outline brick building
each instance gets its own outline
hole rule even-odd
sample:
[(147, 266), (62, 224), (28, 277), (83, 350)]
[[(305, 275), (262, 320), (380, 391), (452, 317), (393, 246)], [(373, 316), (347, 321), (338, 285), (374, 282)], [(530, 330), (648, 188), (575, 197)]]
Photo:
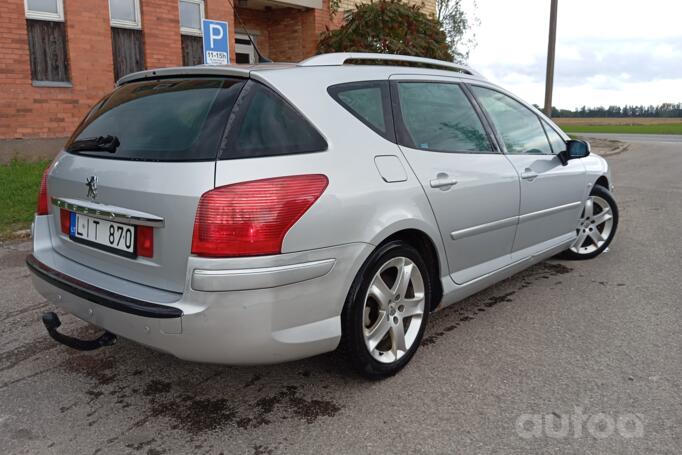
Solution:
[[(116, 79), (128, 73), (148, 68), (198, 64), (202, 61), (201, 17), (229, 22), (231, 61), (239, 63), (256, 63), (257, 56), (229, 0), (3, 0), (0, 4), (0, 140), (64, 137), (70, 134), (89, 107), (113, 88)], [(314, 54), (319, 35), (326, 29), (340, 26), (344, 12), (361, 0), (340, 0), (340, 11), (330, 16), (329, 0), (232, 0), (245, 27), (255, 40), (260, 51), (274, 61), (299, 61)], [(436, 0), (409, 0), (424, 4), (425, 13), (434, 13)]]

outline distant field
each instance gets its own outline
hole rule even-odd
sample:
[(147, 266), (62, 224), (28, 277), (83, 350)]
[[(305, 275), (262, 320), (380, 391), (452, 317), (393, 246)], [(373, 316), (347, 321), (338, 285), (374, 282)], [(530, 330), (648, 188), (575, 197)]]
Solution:
[(682, 134), (682, 118), (556, 118), (555, 121), (564, 131), (571, 133), (577, 132), (596, 133), (618, 133), (641, 134)]

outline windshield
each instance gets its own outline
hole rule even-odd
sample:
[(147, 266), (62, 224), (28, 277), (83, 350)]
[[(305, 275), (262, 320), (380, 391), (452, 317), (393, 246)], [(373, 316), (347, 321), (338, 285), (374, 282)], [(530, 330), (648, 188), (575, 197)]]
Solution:
[[(123, 85), (99, 102), (86, 117), (67, 143), (66, 150), (75, 153), (113, 159), (123, 159), (153, 161), (196, 161), (216, 159), (228, 115), (244, 83), (239, 79), (183, 78), (136, 82)], [(97, 142), (109, 137), (117, 139), (118, 144), (112, 153), (103, 153)]]

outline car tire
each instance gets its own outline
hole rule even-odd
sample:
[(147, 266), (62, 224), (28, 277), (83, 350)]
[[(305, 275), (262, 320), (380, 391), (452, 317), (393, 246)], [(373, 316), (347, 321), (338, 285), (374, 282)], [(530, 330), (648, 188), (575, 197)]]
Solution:
[(604, 252), (609, 246), (615, 235), (618, 226), (619, 214), (617, 203), (608, 189), (597, 184), (593, 189), (582, 212), (577, 231), (578, 237), (573, 245), (561, 255), (564, 259), (577, 260), (585, 260), (594, 258)]
[(378, 247), (364, 263), (354, 280), (347, 297), (342, 315), (342, 337), (340, 349), (361, 375), (371, 379), (381, 379), (394, 375), (408, 363), (420, 345), (428, 319), (431, 302), (432, 280), (428, 268), (417, 249), (400, 240), (389, 242)]

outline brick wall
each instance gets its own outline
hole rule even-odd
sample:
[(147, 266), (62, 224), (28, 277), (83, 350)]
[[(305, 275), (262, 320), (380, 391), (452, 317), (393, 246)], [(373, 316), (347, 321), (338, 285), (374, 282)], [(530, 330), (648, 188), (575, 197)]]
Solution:
[(344, 17), (340, 12), (331, 19), (328, 8), (328, 0), (323, 0), (323, 8), (302, 10), (293, 8), (279, 8), (260, 10), (238, 8), (239, 15), (248, 30), (255, 33), (258, 47), (262, 54), (274, 61), (283, 62), (297, 62), (314, 55), (320, 34), (328, 27), (331, 29), (340, 27)]
[[(234, 18), (234, 12), (230, 3), (226, 0), (205, 0), (205, 15), (206, 19), (219, 20), (228, 22), (229, 25), (228, 30), (229, 38), (228, 43), (230, 43), (230, 60), (233, 61), (235, 57), (234, 46), (235, 25)], [(238, 0), (233, 0), (234, 4)], [(176, 5), (174, 9), (178, 9)]]
[(145, 58), (146, 68), (153, 68), (173, 66), (182, 66), (181, 38), (179, 26), (179, 9), (177, 0), (141, 0), (142, 27), (144, 35)]
[(32, 87), (24, 4), (24, 0), (5, 0), (0, 3), (0, 87), (0, 138), (8, 139), (30, 137), (56, 137), (68, 135), (75, 127), (89, 107), (113, 87), (113, 66), (108, 16), (99, 12), (108, 10), (107, 0), (65, 0), (66, 29), (72, 87)]
[[(0, 8), (0, 139), (65, 137), (70, 134), (91, 106), (114, 87), (113, 62), (109, 16), (108, 0), (64, 0), (64, 6), (71, 87), (33, 87), (31, 79), (28, 43), (24, 4), (24, 0), (1, 0)], [(141, 0), (141, 10), (146, 67), (158, 67), (177, 66), (182, 64), (181, 41), (179, 26), (178, 0)], [(206, 0), (206, 18), (229, 21), (230, 25), (230, 43), (234, 42), (233, 10), (226, 0)]]
[[(264, 56), (274, 59), (271, 55), (269, 44), (269, 18), (270, 14), (268, 11), (242, 8), (237, 8), (237, 12), (242, 21), (255, 40), (259, 50)], [(245, 31), (235, 19), (235, 26), (237, 27), (237, 31), (242, 33)]]
[[(114, 88), (113, 63), (108, 0), (64, 0), (64, 6), (71, 87), (35, 87), (31, 80), (24, 0), (1, 0), (0, 6), (0, 139), (45, 138), (63, 137), (70, 134), (88, 109), (99, 99)], [(323, 0), (323, 9), (272, 8), (257, 10), (240, 8), (239, 12), (248, 29), (256, 32), (257, 43), (262, 53), (274, 60), (297, 62), (314, 54), (319, 36), (327, 27), (333, 29), (341, 25), (343, 18), (342, 10), (331, 18), (328, 11), (329, 0)], [(141, 0), (142, 28), (145, 52), (145, 66), (149, 68), (182, 65), (182, 58), (178, 0)], [(234, 32), (242, 27), (234, 22), (234, 12), (228, 0), (205, 0), (205, 14), (208, 19), (223, 20), (229, 22), (231, 59), (234, 59)], [(356, 0), (342, 0), (342, 8), (354, 5)], [(435, 6), (435, 0), (425, 0), (425, 4)]]

